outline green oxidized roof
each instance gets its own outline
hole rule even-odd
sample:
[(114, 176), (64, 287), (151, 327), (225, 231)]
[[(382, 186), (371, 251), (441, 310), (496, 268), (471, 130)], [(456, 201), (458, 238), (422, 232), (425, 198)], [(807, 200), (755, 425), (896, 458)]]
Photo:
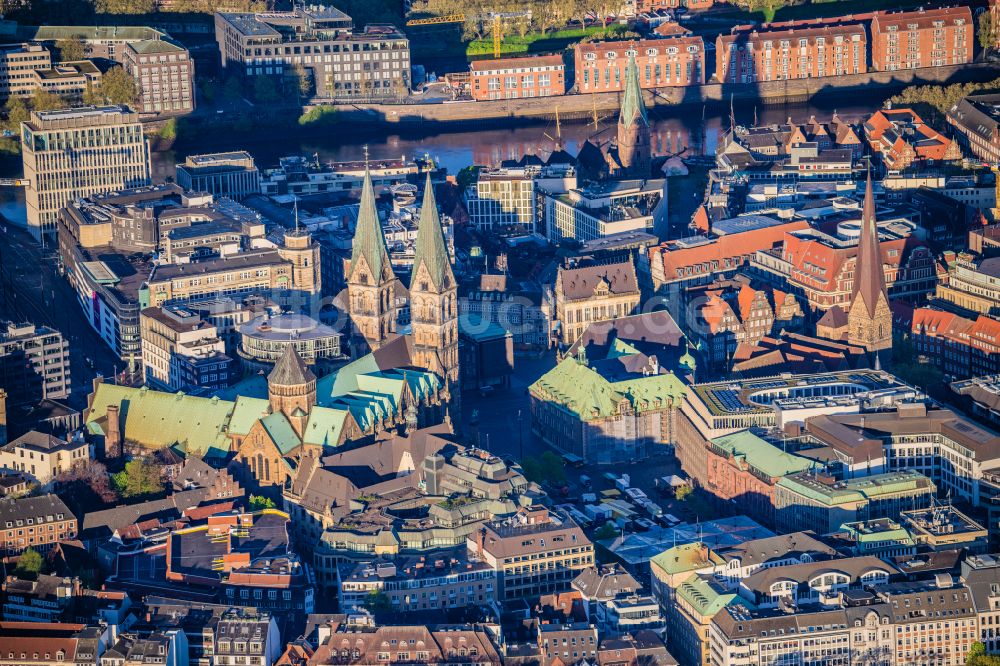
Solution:
[(678, 587), (677, 596), (683, 599), (690, 605), (704, 618), (712, 618), (725, 607), (734, 602), (750, 605), (746, 600), (741, 598), (736, 592), (725, 592), (720, 590), (707, 578), (696, 576), (687, 580)]
[(319, 407), (315, 407), (310, 411), (309, 419), (304, 432), (303, 443), (312, 445), (334, 447), (338, 445), (345, 425), (347, 421), (348, 414), (347, 410)]
[(118, 405), (124, 424), (124, 439), (151, 449), (160, 449), (180, 444), (186, 453), (202, 456), (218, 453), (211, 450), (228, 451), (229, 445), (225, 430), (235, 406), (233, 402), (212, 398), (206, 398), (110, 384), (100, 384), (95, 392), (92, 406), (87, 415), (88, 424), (106, 417), (108, 405)]
[(806, 470), (812, 465), (812, 461), (783, 451), (754, 434), (747, 429), (711, 440), (714, 445), (730, 455), (743, 460), (751, 467), (772, 478)]
[(638, 69), (634, 56), (630, 56), (626, 69), (624, 93), (622, 99), (619, 122), (627, 127), (640, 118), (643, 123), (648, 123), (647, 114), (639, 80)]
[(610, 382), (587, 365), (574, 358), (566, 358), (532, 385), (530, 389), (533, 394), (538, 394), (565, 407), (585, 421), (610, 417), (617, 413), (621, 400), (629, 400), (635, 412), (640, 413), (647, 410), (663, 409), (665, 401), (671, 399), (676, 403), (685, 395), (685, 388), (681, 381), (672, 374), (639, 376), (621, 381)]
[(299, 446), (300, 442), (298, 437), (287, 418), (283, 413), (277, 412), (269, 415), (261, 419), (261, 423), (277, 447), (280, 453), (284, 455), (290, 452)]
[[(651, 558), (650, 562), (671, 575), (703, 569), (712, 566), (719, 566), (725, 564), (725, 561), (711, 550), (705, 548), (700, 542), (693, 542), (673, 547)], [(705, 556), (707, 550), (707, 560)]]
[(414, 284), (417, 279), (418, 269), (422, 263), (426, 267), (432, 283), (436, 290), (440, 291), (446, 288), (444, 284), (446, 280), (449, 287), (455, 283), (454, 276), (439, 216), (431, 179), (428, 172), (418, 227), (410, 289), (414, 290)]
[(359, 258), (364, 257), (376, 282), (381, 282), (385, 277), (392, 278), (392, 269), (380, 221), (378, 215), (373, 186), (367, 168), (364, 178), (357, 224), (352, 244), (352, 266), (356, 265)]
[(237, 396), (234, 409), (229, 424), (228, 433), (238, 435), (246, 435), (258, 419), (268, 414), (270, 410), (270, 402), (265, 399), (246, 396)]
[(933, 486), (927, 477), (913, 470), (898, 470), (891, 472), (842, 481), (834, 485), (820, 482), (809, 475), (797, 475), (781, 479), (777, 485), (781, 486), (804, 496), (815, 502), (831, 506), (859, 502), (891, 495), (924, 491), (934, 493)]

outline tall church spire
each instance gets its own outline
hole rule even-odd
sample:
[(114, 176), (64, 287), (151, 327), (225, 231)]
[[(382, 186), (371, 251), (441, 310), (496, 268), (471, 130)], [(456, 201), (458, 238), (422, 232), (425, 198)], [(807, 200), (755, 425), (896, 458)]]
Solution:
[(883, 262), (878, 235), (870, 171), (867, 180), (862, 214), (861, 231), (855, 262), (854, 277), (851, 300), (848, 306), (848, 342), (863, 347), (869, 352), (874, 354), (881, 364), (889, 359), (878, 356), (892, 347), (892, 318), (885, 281)]
[(456, 408), (459, 395), (458, 383), (459, 378), (457, 288), (438, 212), (431, 181), (428, 175), (421, 209), (410, 288), (413, 343), (413, 356), (416, 365), (428, 369), (442, 377), (449, 386)]
[(635, 122), (640, 122), (648, 126), (648, 118), (639, 80), (638, 69), (634, 54), (629, 59), (626, 67), (624, 92), (620, 112), (619, 123), (628, 128)]
[(353, 241), (351, 265), (348, 280), (349, 312), (353, 323), (358, 333), (363, 336), (371, 349), (376, 349), (383, 344), (394, 330), (396, 287), (398, 281), (393, 271), (377, 210), (374, 192), (369, 171), (366, 165), (358, 219)]
[(428, 172), (418, 227), (410, 289), (415, 287), (419, 270), (423, 265), (431, 282), (438, 291), (454, 284), (454, 276), (438, 211), (430, 176)]
[(616, 148), (616, 158), (612, 163), (613, 175), (619, 177), (648, 178), (651, 174), (651, 144), (650, 129), (640, 83), (634, 52), (630, 57), (626, 68), (625, 79), (617, 131)]
[(862, 215), (861, 231), (855, 267), (855, 277), (852, 294), (852, 301), (861, 298), (870, 317), (875, 316), (880, 295), (888, 300), (876, 220), (871, 178), (869, 171), (866, 186)]

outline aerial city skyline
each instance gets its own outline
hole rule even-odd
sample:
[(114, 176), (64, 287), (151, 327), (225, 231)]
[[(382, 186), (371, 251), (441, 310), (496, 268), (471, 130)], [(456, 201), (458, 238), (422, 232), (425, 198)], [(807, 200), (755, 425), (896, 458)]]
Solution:
[(0, 22), (0, 617), (0, 666), (854, 666), (993, 666), (1000, 658), (1000, 2), (718, 0), (452, 0), (261, 0), (28, 0), (5, 7)]

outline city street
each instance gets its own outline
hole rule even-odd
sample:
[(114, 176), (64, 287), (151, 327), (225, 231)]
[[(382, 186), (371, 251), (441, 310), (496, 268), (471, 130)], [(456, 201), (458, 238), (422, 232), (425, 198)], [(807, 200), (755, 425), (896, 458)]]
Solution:
[[(86, 398), (92, 387), (92, 379), (98, 372), (106, 376), (112, 376), (117, 366), (120, 372), (122, 363), (83, 319), (79, 304), (71, 285), (58, 273), (58, 258), (55, 248), (51, 245), (43, 249), (26, 230), (6, 222), (0, 222), (0, 317), (5, 320), (26, 321), (60, 330), (69, 343), (72, 395), (66, 402), (78, 409), (86, 405)], [(94, 369), (88, 367), (87, 358), (92, 360)]]

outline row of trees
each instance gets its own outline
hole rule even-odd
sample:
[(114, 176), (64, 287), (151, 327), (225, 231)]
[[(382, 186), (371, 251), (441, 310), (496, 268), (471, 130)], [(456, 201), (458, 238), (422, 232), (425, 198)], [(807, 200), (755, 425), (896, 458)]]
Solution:
[(932, 123), (944, 122), (945, 114), (964, 97), (982, 90), (990, 90), (1000, 86), (1000, 78), (988, 82), (980, 83), (961, 83), (944, 86), (940, 85), (933, 85), (911, 86), (886, 101), (894, 107), (912, 107), (922, 116), (925, 121)]
[[(537, 0), (530, 4), (531, 16), (505, 19), (505, 28), (523, 37), (530, 32), (548, 32), (576, 24), (583, 27), (587, 13), (592, 11), (602, 17), (618, 13), (621, 3), (616, 0)], [(424, 0), (420, 3), (415, 3), (413, 10), (416, 14), (437, 16), (455, 14), (464, 14), (463, 36), (468, 39), (482, 39), (491, 34), (493, 23), (488, 17), (493, 13), (519, 13), (525, 11), (525, 3), (521, 0)]]

